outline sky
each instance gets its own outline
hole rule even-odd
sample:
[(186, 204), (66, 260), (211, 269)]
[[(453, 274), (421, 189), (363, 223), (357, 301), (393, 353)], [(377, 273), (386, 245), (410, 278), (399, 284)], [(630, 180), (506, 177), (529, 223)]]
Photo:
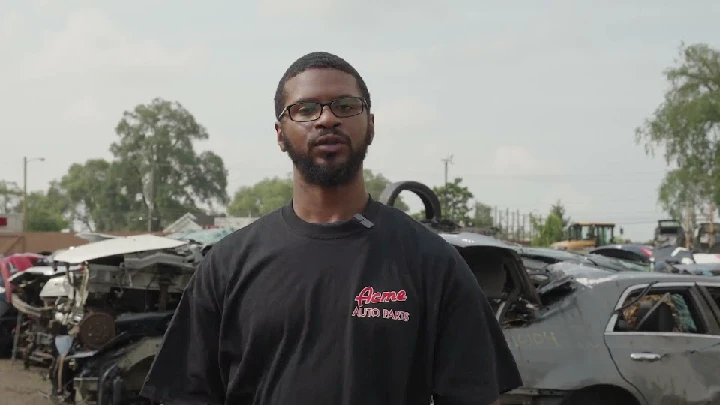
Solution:
[[(361, 73), (371, 92), (377, 135), (369, 151), (365, 167), (394, 180), (417, 180), (433, 186), (444, 183), (443, 159), (452, 154), (449, 178), (461, 177), (477, 200), (499, 208), (545, 215), (554, 201), (562, 200), (572, 220), (615, 221), (631, 239), (650, 240), (656, 221), (665, 217), (657, 204), (657, 188), (667, 168), (662, 156), (650, 157), (634, 138), (634, 132), (660, 103), (667, 86), (662, 72), (676, 62), (680, 43), (704, 42), (720, 48), (720, 1), (616, 0), (515, 1), (505, 2), (454, 0), (421, 3), (416, 1), (262, 0), (251, 2), (211, 1), (74, 1), (27, 0), (0, 2), (0, 132), (1, 146), (0, 179), (22, 183), (22, 156), (46, 158), (28, 165), (28, 189), (43, 190), (51, 180), (60, 178), (72, 163), (99, 157), (110, 158), (109, 146), (116, 138), (114, 129), (123, 112), (157, 97), (180, 102), (209, 130), (210, 140), (196, 145), (197, 150), (213, 150), (223, 158), (229, 171), (229, 193), (267, 177), (284, 176), (292, 170), (289, 158), (278, 149), (273, 128), (273, 95), (281, 75), (295, 59), (311, 51), (329, 51), (346, 59)], [(420, 209), (420, 201), (410, 196), (411, 208)]]

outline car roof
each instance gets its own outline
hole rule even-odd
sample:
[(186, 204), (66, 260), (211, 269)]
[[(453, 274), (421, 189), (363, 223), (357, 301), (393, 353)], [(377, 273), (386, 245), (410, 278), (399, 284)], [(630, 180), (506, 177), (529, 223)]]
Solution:
[(566, 251), (549, 248), (535, 247), (521, 247), (519, 253), (523, 256), (532, 256), (545, 257), (557, 260), (567, 260), (577, 258), (582, 258), (583, 255), (573, 252)]
[(446, 233), (440, 232), (439, 235), (448, 242), (453, 245), (461, 248), (483, 246), (488, 247), (492, 247), (514, 251), (517, 251), (516, 246), (490, 236), (474, 233), (465, 232), (457, 233)]
[[(713, 282), (714, 278), (706, 276), (655, 272), (649, 272), (621, 271), (622, 272), (611, 271), (575, 263), (565, 262), (556, 264), (554, 268), (567, 273), (572, 276), (582, 279), (592, 280), (592, 284), (610, 283), (625, 280), (638, 283), (657, 281), (660, 282)], [(716, 282), (720, 283), (720, 279)]]

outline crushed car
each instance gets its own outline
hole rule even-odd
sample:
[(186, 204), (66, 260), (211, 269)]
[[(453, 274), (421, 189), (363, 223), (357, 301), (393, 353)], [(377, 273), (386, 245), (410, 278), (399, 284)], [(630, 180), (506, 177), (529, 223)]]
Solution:
[(657, 225), (655, 229), (653, 243), (654, 247), (672, 246), (677, 247), (684, 247), (686, 244), (686, 232), (679, 220), (671, 219), (665, 219), (663, 220), (658, 220)]
[(52, 269), (39, 269), (15, 281), (16, 289), (13, 295), (13, 305), (21, 312), (27, 315), (32, 328), (26, 328), (25, 337), (33, 336), (35, 342), (41, 340), (42, 345), (26, 346), (25, 353), (34, 360), (49, 360), (50, 397), (56, 402), (89, 404), (144, 403), (138, 393), (182, 293), (204, 255), (211, 248), (209, 244), (150, 235), (139, 235), (126, 237), (99, 238), (94, 242), (56, 253), (52, 258)]
[(623, 244), (619, 244), (605, 245), (591, 250), (587, 253), (606, 256), (644, 264), (648, 264), (652, 262), (653, 252), (653, 246), (634, 243), (627, 243)]
[(532, 272), (546, 269), (550, 265), (563, 262), (567, 262), (602, 268), (615, 271), (650, 271), (651, 267), (649, 263), (645, 264), (636, 261), (619, 258), (613, 255), (605, 256), (603, 252), (595, 253), (587, 253), (563, 251), (550, 248), (526, 247), (519, 247), (517, 250), (522, 259), (526, 269)]
[(11, 356), (14, 344), (14, 337), (17, 326), (17, 312), (12, 303), (12, 294), (15, 287), (10, 281), (14, 276), (27, 270), (27, 269), (47, 263), (47, 257), (41, 254), (31, 253), (20, 253), (0, 257), (0, 358), (5, 358)]
[(15, 332), (17, 338), (14, 355), (21, 358), (27, 369), (32, 365), (41, 366), (49, 366), (54, 358), (53, 353), (52, 331), (61, 324), (60, 313), (59, 309), (66, 304), (72, 293), (72, 289), (67, 280), (64, 270), (58, 270), (50, 265), (31, 267), (22, 272), (16, 274), (9, 280), (14, 289), (12, 296), (12, 305), (23, 317)]
[(467, 232), (460, 226), (441, 217), (437, 197), (427, 186), (416, 182), (399, 182), (391, 185), (381, 196), (381, 202), (392, 205), (400, 191), (410, 191), (420, 197), (426, 209), (425, 218), (421, 221), (458, 249), (469, 265), (490, 302), (520, 369), (524, 385), (501, 396), (501, 404), (586, 405), (687, 405), (720, 403), (720, 381), (716, 377), (716, 367), (720, 360), (720, 284), (707, 277), (640, 271), (615, 271), (582, 263), (558, 262), (563, 269), (549, 272), (547, 279), (531, 280), (516, 246), (491, 237)]

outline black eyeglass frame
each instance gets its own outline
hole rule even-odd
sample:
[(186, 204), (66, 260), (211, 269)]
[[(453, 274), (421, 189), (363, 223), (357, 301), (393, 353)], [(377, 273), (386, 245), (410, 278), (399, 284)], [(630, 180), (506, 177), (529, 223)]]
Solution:
[[(295, 122), (310, 122), (318, 120), (322, 115), (325, 106), (328, 106), (332, 114), (339, 118), (347, 118), (359, 115), (366, 111), (368, 107), (366, 100), (362, 97), (354, 96), (341, 96), (327, 103), (323, 103), (308, 101), (302, 101), (295, 103), (289, 105), (285, 107), (281, 113), (277, 118), (279, 122), (285, 114), (289, 119)], [(317, 118), (310, 120), (302, 120), (300, 121), (293, 119), (289, 112), (289, 109), (296, 105), (302, 104), (306, 104), (308, 103), (319, 105), (320, 109), (320, 113)], [(361, 101), (362, 109), (356, 114), (340, 116), (335, 113), (332, 108), (332, 104), (339, 100), (348, 99), (357, 99)]]

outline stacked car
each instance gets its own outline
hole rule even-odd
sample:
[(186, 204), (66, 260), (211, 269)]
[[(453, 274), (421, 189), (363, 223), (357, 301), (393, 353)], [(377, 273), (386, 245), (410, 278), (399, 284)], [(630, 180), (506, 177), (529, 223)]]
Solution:
[(12, 295), (13, 306), (24, 316), (16, 333), (16, 354), (24, 359), (26, 365), (42, 365), (48, 368), (52, 397), (59, 402), (96, 404), (107, 404), (119, 398), (126, 403), (143, 402), (137, 395), (167, 325), (187, 283), (212, 244), (208, 243), (149, 235), (99, 238), (94, 242), (53, 254), (49, 266), (34, 267), (10, 279), (15, 289)]

